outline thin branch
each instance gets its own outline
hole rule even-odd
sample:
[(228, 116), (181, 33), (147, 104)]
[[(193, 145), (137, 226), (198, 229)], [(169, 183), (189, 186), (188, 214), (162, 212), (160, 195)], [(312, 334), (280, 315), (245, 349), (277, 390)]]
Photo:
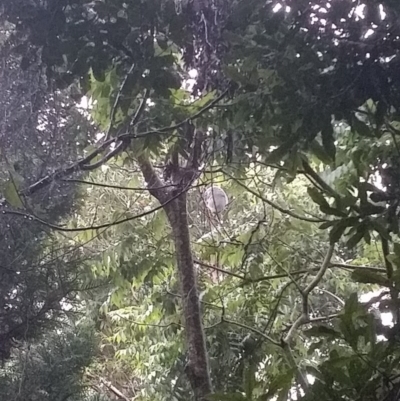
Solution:
[(203, 267), (215, 270), (227, 275), (229, 275), (238, 278), (242, 280), (247, 280), (246, 277), (230, 271), (217, 267), (218, 266), (211, 265), (196, 259), (194, 259), (194, 263)]
[(106, 142), (110, 137), (110, 134), (114, 119), (115, 119), (116, 110), (118, 106), (122, 93), (123, 90), (125, 86), (129, 76), (132, 72), (135, 66), (135, 63), (132, 63), (132, 64), (123, 81), (120, 87), (118, 92), (110, 114), (110, 121), (109, 126), (106, 133), (105, 138)]
[(308, 321), (308, 323), (312, 323), (324, 321), (331, 320), (339, 317), (341, 315), (337, 313), (338, 314), (327, 315), (329, 316), (324, 316), (312, 318), (311, 317)]
[(168, 328), (172, 326), (178, 326), (176, 327), (184, 328), (184, 326), (178, 323), (173, 322), (166, 324), (155, 324), (133, 321), (129, 318), (122, 315), (118, 313), (114, 313), (110, 312), (110, 317), (116, 316), (131, 323), (133, 325), (150, 327), (159, 328)]
[(310, 292), (316, 287), (323, 277), (330, 264), (330, 261), (332, 257), (334, 250), (334, 244), (331, 244), (326, 255), (324, 260), (318, 273), (313, 280), (306, 288), (303, 292), (305, 296), (309, 295)]
[(326, 255), (324, 260), (317, 274), (309, 285), (304, 289), (302, 294), (303, 300), (303, 309), (301, 314), (298, 319), (294, 322), (284, 340), (284, 343), (288, 344), (299, 327), (307, 322), (309, 318), (308, 313), (308, 296), (313, 289), (319, 284), (329, 266), (334, 250), (334, 244), (331, 244)]
[(110, 382), (99, 376), (97, 376), (87, 373), (86, 376), (90, 378), (95, 380), (98, 379), (104, 385), (115, 395), (121, 399), (127, 401), (132, 401), (130, 400), (132, 399), (125, 395)]
[(150, 92), (147, 88), (134, 116), (130, 123), (130, 126), (132, 126), (136, 125), (139, 120), (141, 115), (143, 111), (150, 93)]
[[(229, 270), (212, 265), (199, 260), (195, 258), (194, 263), (204, 267), (210, 269), (221, 272), (221, 273), (235, 277), (244, 281), (239, 285), (242, 287), (246, 285), (254, 284), (259, 282), (266, 281), (294, 276), (308, 274), (315, 271), (319, 271), (319, 267), (309, 269), (299, 270), (294, 271), (290, 272), (290, 276), (288, 273), (281, 273), (273, 275), (259, 277), (253, 279), (233, 272)], [(337, 263), (330, 263), (328, 267), (338, 267), (351, 270), (358, 269), (358, 268), (382, 273), (386, 270), (381, 268), (376, 267), (362, 266), (352, 265)]]
[(80, 166), (80, 170), (85, 171), (90, 171), (94, 170), (98, 168), (117, 155), (125, 150), (129, 143), (125, 140), (123, 140), (112, 150), (106, 154), (106, 155), (96, 162), (92, 164), (88, 164), (82, 165)]
[(118, 225), (127, 222), (149, 215), (157, 211), (162, 209), (189, 189), (189, 185), (181, 191), (158, 206), (148, 211), (110, 223), (107, 223), (95, 226), (76, 228), (68, 228), (52, 224), (34, 215), (22, 212), (10, 210), (4, 210), (0, 213), (4, 214), (20, 216), (37, 222), (54, 230), (64, 232), (80, 232), (90, 230), (96, 230)]
[[(386, 275), (390, 282), (391, 287), (390, 288), (390, 294), (393, 301), (398, 305), (398, 299), (399, 291), (395, 287), (393, 281), (393, 273), (394, 271), (393, 266), (388, 257), (390, 252), (389, 247), (389, 241), (381, 235), (380, 236), (382, 252), (386, 269)], [(398, 307), (397, 310), (393, 317), (396, 325), (400, 320), (400, 311)]]
[[(64, 179), (60, 180), (63, 182), (67, 182), (84, 184), (88, 185), (101, 187), (108, 188), (123, 190), (140, 191), (148, 191), (148, 187), (129, 187), (110, 184), (94, 182), (85, 180), (77, 179)], [(174, 184), (170, 184), (155, 188), (158, 189), (163, 189), (168, 188), (174, 186)]]
[(325, 257), (320, 269), (317, 274), (309, 285), (303, 290), (301, 295), (303, 299), (302, 306), (302, 312), (298, 319), (294, 322), (286, 336), (282, 342), (283, 349), (284, 349), (288, 359), (288, 361), (291, 365), (294, 368), (298, 371), (299, 377), (300, 382), (304, 390), (308, 388), (309, 384), (301, 368), (297, 364), (293, 355), (292, 348), (291, 350), (290, 342), (295, 333), (300, 326), (311, 321), (308, 314), (308, 296), (312, 290), (316, 287), (323, 277), (325, 273), (329, 267), (330, 263), (334, 250), (334, 244), (331, 244)]
[(302, 165), (303, 163), (304, 172), (305, 174), (310, 176), (319, 186), (329, 194), (334, 197), (337, 198), (341, 196), (330, 186), (313, 170), (309, 163), (305, 160), (303, 160)]
[(227, 319), (223, 316), (223, 322), (240, 327), (249, 331), (253, 332), (258, 335), (272, 344), (276, 346), (281, 347), (281, 343), (275, 340), (261, 331), (252, 327), (239, 322), (237, 322)]
[(289, 344), (285, 343), (283, 348), (285, 352), (286, 357), (289, 364), (293, 369), (297, 371), (300, 383), (305, 391), (309, 386), (309, 384), (301, 368), (298, 366), (296, 361), (293, 355), (292, 349), (290, 348)]
[(237, 184), (245, 189), (252, 194), (266, 203), (270, 206), (284, 214), (286, 214), (294, 218), (304, 221), (315, 223), (321, 223), (327, 221), (326, 219), (314, 218), (309, 218), (305, 216), (301, 216), (287, 209), (285, 209), (281, 207), (275, 203), (264, 197), (247, 186), (242, 183), (234, 177), (225, 171), (223, 173), (229, 177), (237, 183)]
[(341, 306), (344, 306), (345, 304), (345, 302), (339, 297), (335, 294), (325, 289), (320, 288), (316, 288), (319, 289), (317, 290), (327, 294), (328, 295), (332, 298), (336, 300)]
[[(44, 177), (24, 190), (20, 191), (20, 195), (30, 195), (45, 187), (55, 180), (62, 178), (84, 169), (88, 170), (93, 169), (89, 164), (95, 157), (108, 148), (112, 144), (120, 141), (124, 142), (157, 134), (164, 134), (174, 130), (199, 117), (204, 113), (209, 110), (224, 97), (228, 94), (229, 86), (223, 93), (196, 113), (176, 124), (141, 133), (134, 133), (128, 132), (120, 135), (114, 138), (111, 138), (103, 142), (99, 147), (83, 158), (69, 166), (58, 170)], [(111, 157), (115, 157), (117, 153), (113, 152), (112, 155), (108, 154), (102, 161), (108, 161)], [(99, 167), (97, 163), (95, 167)]]
[(351, 269), (349, 270), (359, 269), (368, 270), (374, 272), (381, 273), (385, 273), (387, 269), (372, 266), (356, 265), (352, 265), (340, 263), (330, 263), (330, 266), (333, 267), (337, 267), (345, 269)]

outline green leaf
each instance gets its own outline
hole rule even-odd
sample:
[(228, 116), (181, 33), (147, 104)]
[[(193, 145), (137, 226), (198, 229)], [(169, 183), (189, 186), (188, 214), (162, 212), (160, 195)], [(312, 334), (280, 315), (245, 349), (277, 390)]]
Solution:
[(346, 217), (347, 215), (347, 214), (339, 210), (340, 209), (333, 208), (328, 205), (327, 207), (325, 206), (320, 206), (320, 208), (321, 212), (322, 212), (329, 215), (333, 215), (339, 217)]
[(339, 240), (348, 226), (348, 223), (346, 219), (344, 220), (342, 220), (334, 224), (329, 234), (330, 239), (330, 243), (333, 244), (339, 241)]
[(319, 229), (326, 229), (332, 226), (336, 223), (335, 219), (334, 221), (330, 221), (322, 223), (319, 227)]
[(157, 40), (157, 44), (159, 45), (161, 49), (165, 51), (166, 50), (168, 49), (168, 40), (165, 38), (158, 36), (156, 40)]
[(330, 232), (330, 237), (331, 243), (334, 243), (338, 241), (343, 234), (346, 229), (346, 228), (354, 226), (361, 224), (360, 219), (359, 217), (348, 217), (341, 220), (339, 220), (335, 221), (333, 226)]
[(278, 393), (281, 395), (288, 391), (291, 388), (293, 379), (293, 370), (287, 370), (274, 377), (269, 381), (268, 386), (268, 391), (257, 399), (259, 401), (267, 401), (272, 399)]
[(322, 193), (315, 188), (314, 187), (311, 187), (307, 188), (307, 191), (312, 200), (319, 205), (324, 207), (325, 208), (330, 208), (330, 206), (329, 204), (324, 197)]
[(386, 208), (381, 206), (377, 206), (367, 202), (360, 204), (360, 213), (363, 215), (369, 215), (380, 214), (386, 211)]
[(18, 193), (18, 191), (14, 182), (15, 181), (9, 180), (5, 186), (4, 193), (3, 192), (4, 197), (6, 200), (12, 207), (17, 208), (22, 208), (25, 206), (24, 205)]
[(309, 146), (311, 151), (322, 163), (327, 164), (331, 164), (333, 160), (332, 159), (326, 151), (324, 147), (316, 140), (313, 140), (310, 144)]
[(389, 241), (391, 240), (391, 238), (387, 230), (383, 224), (379, 221), (376, 218), (375, 220), (371, 220), (371, 226), (374, 230), (378, 232), (381, 237)]
[(366, 231), (368, 231), (365, 225), (361, 226), (359, 226), (356, 233), (348, 240), (346, 244), (349, 249), (351, 249), (357, 245), (363, 238), (365, 234)]
[(249, 83), (249, 81), (247, 77), (240, 73), (236, 67), (230, 66), (225, 66), (224, 69), (224, 71), (228, 78), (240, 84), (245, 85)]
[(380, 100), (377, 105), (375, 116), (375, 121), (378, 129), (382, 126), (384, 122), (384, 118), (387, 111), (387, 105), (385, 101), (381, 100)]

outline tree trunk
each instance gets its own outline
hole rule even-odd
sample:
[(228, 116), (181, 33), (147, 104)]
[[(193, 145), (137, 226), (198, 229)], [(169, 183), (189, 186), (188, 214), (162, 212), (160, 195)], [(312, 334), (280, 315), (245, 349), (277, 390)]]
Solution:
[(185, 369), (193, 391), (196, 401), (206, 401), (206, 396), (212, 392), (205, 339), (200, 307), (200, 303), (192, 254), (188, 221), (187, 216), (187, 206), (185, 186), (179, 188), (165, 188), (165, 185), (156, 174), (148, 158), (141, 154), (138, 158), (138, 162), (151, 194), (163, 205), (173, 232), (178, 271), (181, 288), (182, 303), (188, 352), (188, 362)]
[(175, 246), (175, 250), (180, 281), (187, 342), (188, 350), (188, 363), (186, 367), (186, 372), (195, 396), (195, 401), (204, 401), (206, 396), (212, 392), (204, 332), (202, 321), (196, 276), (193, 260), (191, 247), (186, 205), (186, 194), (184, 193), (165, 207), (167, 215), (172, 228)]

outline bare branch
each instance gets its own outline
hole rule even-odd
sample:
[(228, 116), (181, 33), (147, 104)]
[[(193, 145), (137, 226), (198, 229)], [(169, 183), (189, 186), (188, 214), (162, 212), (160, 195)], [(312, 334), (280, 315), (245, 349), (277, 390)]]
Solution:
[(275, 203), (264, 197), (262, 195), (251, 189), (247, 186), (225, 171), (223, 173), (229, 177), (237, 183), (237, 184), (245, 189), (252, 194), (257, 197), (270, 206), (284, 214), (286, 214), (294, 218), (304, 221), (315, 223), (319, 223), (327, 221), (326, 219), (315, 218), (311, 218), (304, 216), (297, 215), (297, 214), (287, 209), (285, 209), (281, 207)]
[(227, 319), (223, 316), (222, 320), (227, 323), (233, 325), (243, 328), (249, 331), (253, 332), (258, 335), (272, 344), (276, 346), (281, 347), (281, 343), (275, 340), (261, 331), (257, 329), (239, 322), (237, 322)]
[[(103, 378), (99, 376), (97, 377), (91, 374), (87, 373), (86, 375), (87, 377), (95, 380), (97, 379), (110, 391), (121, 400), (129, 401), (132, 399), (125, 395), (110, 382)], [(98, 386), (95, 386), (96, 389), (101, 390)]]
[(339, 314), (332, 314), (332, 315), (317, 317), (308, 319), (308, 323), (312, 323), (324, 321), (331, 320), (339, 317), (341, 315)]
[(102, 224), (101, 225), (85, 227), (75, 228), (68, 228), (52, 224), (34, 215), (22, 212), (11, 210), (2, 210), (2, 214), (14, 215), (24, 217), (37, 222), (54, 230), (64, 232), (80, 232), (90, 230), (95, 230), (102, 229), (121, 224), (149, 215), (157, 211), (162, 209), (174, 200), (176, 199), (188, 190), (190, 186), (187, 186), (175, 195), (165, 200), (165, 202), (154, 208), (148, 211), (138, 214), (134, 216), (125, 218), (114, 222)]
[(310, 292), (316, 287), (323, 277), (323, 276), (328, 268), (334, 251), (334, 244), (331, 244), (326, 255), (324, 260), (318, 273), (313, 280), (307, 287), (303, 292), (305, 296), (309, 295)]
[(136, 125), (140, 118), (142, 113), (143, 113), (146, 102), (149, 96), (150, 92), (147, 88), (134, 116), (130, 123), (130, 126), (132, 126)]
[(123, 81), (118, 92), (110, 114), (110, 121), (108, 129), (106, 133), (105, 138), (106, 142), (110, 137), (110, 134), (114, 119), (115, 119), (115, 115), (121, 96), (123, 90), (125, 86), (129, 76), (132, 72), (135, 66), (135, 63), (133, 63), (130, 68)]
[(352, 265), (340, 263), (330, 263), (330, 266), (333, 267), (338, 267), (340, 268), (352, 270), (357, 269), (369, 270), (370, 271), (380, 273), (385, 273), (387, 269), (372, 266), (356, 265)]
[(212, 269), (216, 271), (218, 271), (224, 274), (232, 276), (238, 278), (242, 280), (246, 280), (246, 277), (235, 273), (218, 267), (213, 265), (208, 264), (199, 260), (195, 259), (194, 262), (196, 264), (202, 266), (206, 268)]
[(294, 322), (284, 340), (284, 343), (289, 344), (294, 334), (299, 327), (304, 324), (308, 322), (309, 318), (308, 313), (308, 296), (313, 289), (319, 284), (329, 266), (334, 250), (334, 244), (331, 244), (325, 257), (320, 269), (317, 274), (309, 285), (303, 290), (302, 295), (303, 300), (302, 305), (303, 305), (302, 312), (298, 319)]
[[(24, 190), (20, 191), (20, 195), (30, 195), (45, 187), (54, 181), (68, 176), (78, 171), (85, 170), (83, 169), (89, 170), (94, 169), (87, 164), (114, 143), (121, 141), (123, 142), (127, 142), (134, 139), (142, 138), (157, 134), (164, 134), (174, 130), (199, 117), (204, 113), (214, 107), (228, 92), (229, 86), (223, 93), (196, 113), (176, 124), (158, 129), (141, 133), (129, 132), (120, 135), (114, 138), (111, 138), (105, 141), (96, 149), (88, 155), (80, 160), (67, 167), (62, 168), (44, 177)], [(109, 154), (102, 159), (103, 163), (107, 161), (118, 154), (112, 151), (111, 155)], [(140, 105), (138, 111), (143, 109), (143, 104), (142, 107)], [(96, 167), (100, 167), (99, 166), (96, 162)]]
[[(65, 182), (69, 182), (74, 183), (83, 184), (100, 187), (107, 188), (123, 190), (138, 191), (148, 191), (148, 187), (129, 187), (123, 186), (104, 183), (101, 183), (84, 180), (78, 179), (63, 179), (60, 181)], [(174, 186), (173, 184), (167, 184), (169, 185), (164, 185), (160, 187), (154, 188), (157, 189), (165, 189)]]
[(92, 164), (82, 165), (80, 166), (80, 170), (85, 171), (89, 171), (94, 170), (101, 166), (118, 154), (125, 150), (128, 145), (128, 141), (121, 141), (117, 146), (98, 161)]

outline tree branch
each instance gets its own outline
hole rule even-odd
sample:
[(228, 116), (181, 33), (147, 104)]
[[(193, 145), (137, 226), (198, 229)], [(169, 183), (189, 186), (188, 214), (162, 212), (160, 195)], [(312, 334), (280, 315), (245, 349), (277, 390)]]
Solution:
[(68, 228), (52, 224), (34, 215), (22, 212), (10, 210), (2, 210), (1, 213), (4, 214), (20, 216), (37, 222), (54, 230), (64, 232), (80, 232), (90, 230), (96, 230), (110, 227), (125, 223), (151, 214), (157, 211), (162, 209), (170, 203), (172, 202), (188, 190), (191, 186), (187, 186), (178, 193), (171, 197), (165, 200), (165, 202), (154, 208), (148, 211), (110, 223), (107, 223), (95, 226), (75, 228)]
[(326, 219), (312, 218), (311, 218), (304, 216), (297, 215), (297, 214), (287, 209), (285, 209), (281, 207), (275, 203), (264, 197), (255, 191), (251, 189), (247, 186), (225, 171), (222, 172), (229, 177), (237, 183), (237, 184), (245, 189), (252, 194), (266, 203), (270, 206), (284, 214), (286, 214), (294, 218), (304, 221), (315, 223), (321, 223), (327, 221)]
[[(176, 124), (141, 133), (134, 133), (128, 132), (107, 140), (102, 143), (98, 148), (85, 157), (67, 167), (59, 169), (53, 173), (49, 174), (20, 192), (21, 195), (30, 195), (45, 187), (55, 180), (66, 177), (78, 171), (89, 170), (100, 166), (97, 162), (94, 168), (87, 164), (114, 143), (119, 141), (126, 142), (135, 139), (147, 137), (151, 135), (168, 133), (199, 117), (204, 113), (209, 110), (224, 97), (228, 94), (229, 86), (223, 93), (196, 113)], [(103, 160), (103, 163), (118, 154), (112, 151)], [(144, 107), (143, 102), (138, 111)]]
[(302, 305), (302, 312), (298, 319), (294, 322), (285, 338), (283, 339), (284, 343), (289, 344), (293, 336), (296, 331), (301, 325), (306, 323), (309, 319), (308, 312), (308, 297), (310, 293), (318, 284), (320, 282), (329, 266), (334, 250), (334, 244), (331, 244), (325, 257), (320, 269), (317, 274), (309, 285), (303, 290), (302, 295), (303, 300)]
[(340, 268), (353, 270), (356, 269), (362, 269), (371, 271), (379, 273), (385, 273), (387, 269), (372, 266), (356, 265), (352, 265), (340, 263), (330, 263), (330, 266), (333, 267), (338, 267)]
[(308, 388), (309, 384), (301, 368), (297, 364), (294, 358), (292, 350), (290, 344), (290, 342), (298, 328), (302, 325), (310, 322), (308, 310), (308, 296), (312, 290), (316, 287), (323, 277), (330, 264), (331, 259), (334, 251), (334, 244), (331, 244), (325, 257), (320, 269), (317, 274), (308, 286), (303, 290), (301, 294), (303, 299), (302, 304), (302, 313), (290, 328), (288, 333), (282, 342), (285, 351), (288, 358), (289, 363), (298, 371), (300, 381), (304, 389)]
[(135, 61), (131, 66), (122, 83), (117, 94), (115, 101), (111, 110), (110, 117), (110, 121), (105, 137), (106, 142), (110, 137), (110, 134), (113, 123), (115, 116), (116, 110), (118, 106), (122, 92), (125, 86), (129, 76), (132, 72), (135, 66)]
[(196, 259), (194, 259), (194, 263), (198, 265), (202, 266), (206, 268), (212, 269), (216, 271), (218, 271), (224, 274), (232, 276), (238, 278), (242, 280), (246, 280), (246, 277), (230, 271), (223, 269), (213, 265), (211, 265)]
[[(77, 183), (100, 187), (115, 189), (123, 190), (140, 191), (144, 192), (150, 190), (146, 187), (129, 187), (117, 185), (102, 183), (94, 182), (85, 180), (77, 179), (63, 179), (60, 181), (65, 182)], [(174, 185), (173, 184), (170, 184), (155, 188), (156, 189), (162, 189), (169, 188)]]
[(281, 346), (280, 342), (277, 341), (272, 338), (261, 331), (245, 324), (237, 322), (227, 319), (224, 317), (222, 317), (222, 321), (227, 323), (233, 325), (237, 326), (252, 332), (258, 335), (272, 344), (278, 347), (282, 347)]
[[(115, 395), (121, 399), (127, 401), (132, 401), (129, 397), (125, 395), (110, 382), (103, 378), (99, 376), (96, 376), (92, 374), (86, 372), (86, 376), (91, 379), (94, 380), (98, 379), (102, 384), (106, 387)], [(96, 389), (101, 389), (96, 386)]]
[(150, 194), (154, 196), (156, 199), (165, 204), (167, 202), (168, 196), (169, 191), (164, 182), (159, 178), (154, 169), (148, 157), (147, 157), (142, 154), (136, 158), (139, 165), (141, 171), (147, 184)]
[(125, 140), (120, 142), (117, 146), (98, 161), (92, 164), (81, 165), (79, 170), (85, 171), (89, 171), (97, 169), (115, 156), (122, 152), (124, 150), (125, 150), (129, 143)]

